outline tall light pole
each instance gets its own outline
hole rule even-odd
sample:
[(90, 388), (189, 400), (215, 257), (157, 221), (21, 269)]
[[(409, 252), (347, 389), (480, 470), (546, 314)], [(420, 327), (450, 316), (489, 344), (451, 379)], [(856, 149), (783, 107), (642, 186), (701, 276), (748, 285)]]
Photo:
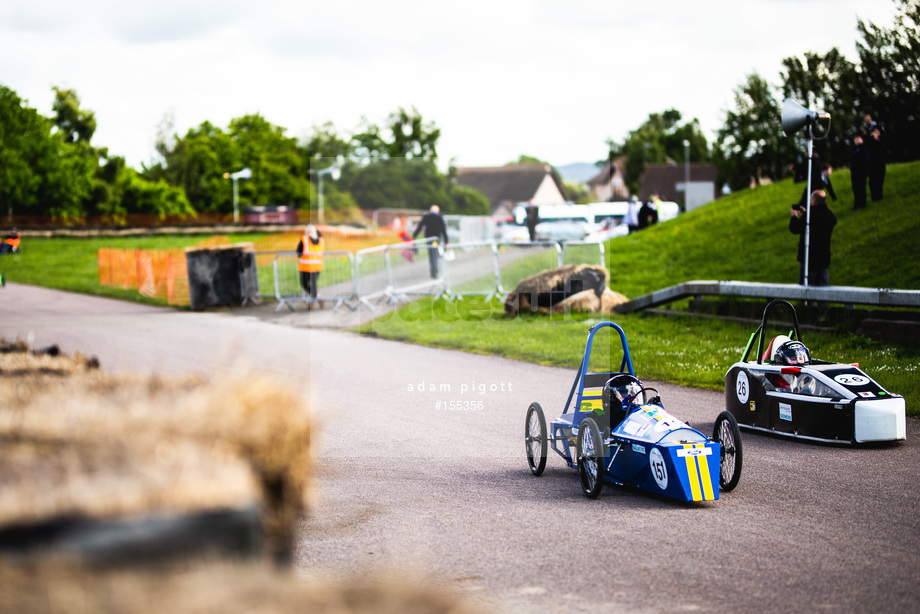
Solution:
[(310, 169), (309, 173), (317, 175), (318, 181), (318, 223), (323, 225), (324, 221), (323, 181), (323, 175), (331, 175), (333, 180), (338, 180), (340, 176), (340, 169), (337, 161), (333, 165), (323, 169)]
[(684, 198), (684, 212), (688, 211), (688, 200), (690, 185), (689, 149), (690, 141), (685, 139), (683, 143), (685, 150), (685, 175)]
[(240, 179), (250, 180), (252, 174), (250, 169), (247, 167), (235, 173), (224, 173), (223, 177), (232, 179), (233, 190), (233, 199), (234, 223), (238, 223), (239, 219), (238, 194), (238, 188), (237, 181)]
[(811, 184), (813, 159), (813, 141), (817, 138), (826, 138), (829, 134), (831, 116), (823, 111), (815, 111), (806, 108), (791, 98), (787, 98), (784, 102), (781, 112), (781, 120), (783, 131), (786, 136), (791, 136), (804, 127), (807, 131), (808, 143), (807, 147), (808, 163), (805, 203), (806, 211), (806, 220), (804, 238), (804, 257), (802, 281), (805, 286), (809, 286), (810, 250), (810, 222), (812, 185)]

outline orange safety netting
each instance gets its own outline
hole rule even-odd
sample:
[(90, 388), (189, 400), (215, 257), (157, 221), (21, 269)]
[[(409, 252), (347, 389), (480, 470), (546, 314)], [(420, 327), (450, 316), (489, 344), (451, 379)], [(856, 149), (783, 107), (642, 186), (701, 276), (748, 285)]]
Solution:
[[(143, 295), (153, 299), (165, 300), (168, 304), (186, 306), (190, 304), (187, 265), (184, 249), (152, 250), (141, 250), (102, 248), (98, 251), (97, 262), (99, 281), (101, 285), (116, 286), (128, 289), (135, 288)], [(230, 237), (218, 235), (201, 241), (194, 247), (211, 247), (230, 244)]]
[(99, 280), (101, 285), (116, 286), (128, 289), (135, 288), (144, 296), (167, 301), (171, 305), (190, 305), (190, 300), (185, 253), (183, 249), (159, 250), (138, 250), (101, 248), (97, 256)]
[[(100, 285), (121, 287), (127, 289), (136, 288), (143, 296), (166, 301), (169, 305), (190, 305), (185, 249), (145, 250), (100, 248), (97, 257), (98, 276)], [(327, 251), (353, 251), (381, 244), (398, 242), (399, 238), (394, 233), (382, 233), (347, 227), (319, 226), (325, 238)], [(253, 242), (257, 256), (257, 267), (271, 266), (274, 256), (273, 251), (294, 251), (302, 236), (302, 229), (263, 237)], [(228, 236), (219, 235), (211, 237), (196, 244), (195, 248), (212, 247), (231, 244)]]

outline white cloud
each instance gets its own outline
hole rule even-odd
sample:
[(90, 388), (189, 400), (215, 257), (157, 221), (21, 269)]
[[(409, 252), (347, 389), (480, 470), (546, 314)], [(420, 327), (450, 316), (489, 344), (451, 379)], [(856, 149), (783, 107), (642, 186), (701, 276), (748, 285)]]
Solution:
[(646, 4), (587, 0), (438, 3), (416, 0), (394, 0), (384, 3), (344, 0), (338, 2), (167, 0), (156, 3), (86, 0), (79, 3), (41, 0), (0, 7), (0, 82), (49, 116), (53, 85), (76, 89), (85, 108), (96, 112), (98, 127), (94, 142), (138, 165), (152, 158), (155, 129), (165, 113), (172, 111), (180, 134), (206, 120), (224, 128), (232, 118), (256, 111), (294, 136), (304, 136), (312, 126), (332, 120), (341, 132), (355, 128), (363, 115), (377, 123), (399, 107), (413, 107), (443, 130), (438, 153), (463, 165), (501, 164), (527, 153), (560, 164), (604, 158), (607, 138), (621, 139), (652, 113), (676, 107), (686, 119), (697, 117), (706, 131), (717, 130), (735, 89), (753, 70), (776, 84), (783, 58), (809, 51), (824, 52), (835, 46), (855, 61), (856, 17), (890, 26), (895, 4), (869, 0), (717, 0), (694, 3), (670, 0)]

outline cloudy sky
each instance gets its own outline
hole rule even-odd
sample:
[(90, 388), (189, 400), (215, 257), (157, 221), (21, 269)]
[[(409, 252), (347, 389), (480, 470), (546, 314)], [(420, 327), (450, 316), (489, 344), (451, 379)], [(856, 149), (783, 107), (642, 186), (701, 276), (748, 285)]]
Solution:
[(93, 142), (137, 166), (153, 159), (156, 129), (167, 116), (180, 134), (206, 120), (225, 129), (232, 118), (256, 112), (294, 137), (306, 137), (316, 125), (332, 121), (340, 134), (350, 133), (364, 117), (377, 124), (400, 107), (413, 108), (441, 129), (440, 158), (464, 166), (500, 165), (526, 154), (560, 165), (604, 159), (608, 137), (620, 141), (652, 113), (676, 107), (686, 119), (697, 117), (709, 137), (719, 128), (738, 85), (754, 70), (777, 85), (783, 57), (838, 48), (854, 62), (857, 18), (889, 28), (896, 6), (889, 0), (634, 0), (467, 0), (463, 2), (315, 0), (134, 0), (13, 0), (0, 2), (0, 82), (44, 115), (51, 116), (52, 86), (77, 90), (84, 108), (95, 112), (98, 126)]

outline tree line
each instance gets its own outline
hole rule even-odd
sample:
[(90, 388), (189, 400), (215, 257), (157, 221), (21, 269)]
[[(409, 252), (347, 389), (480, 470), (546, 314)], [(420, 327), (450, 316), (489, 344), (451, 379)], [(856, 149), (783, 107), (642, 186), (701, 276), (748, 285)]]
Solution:
[[(206, 121), (181, 136), (176, 134), (169, 116), (160, 125), (156, 142), (158, 160), (135, 171), (122, 158), (91, 142), (97, 125), (93, 112), (82, 108), (75, 90), (54, 88), (53, 116), (47, 119), (25, 104), (12, 90), (0, 84), (0, 214), (12, 220), (20, 216), (42, 216), (66, 222), (96, 219), (123, 224), (130, 214), (186, 219), (203, 214), (229, 214), (232, 210), (232, 186), (224, 174), (249, 167), (253, 180), (238, 182), (240, 204), (284, 204), (307, 210), (317, 199), (317, 173), (336, 163), (341, 176), (323, 183), (324, 206), (329, 220), (361, 220), (360, 209), (397, 208), (423, 209), (436, 202), (445, 213), (489, 214), (489, 202), (479, 192), (456, 184), (454, 168), (442, 173), (436, 166), (440, 129), (413, 109), (397, 109), (380, 125), (364, 119), (350, 135), (340, 134), (332, 123), (315, 126), (305, 138), (296, 139), (257, 113), (233, 119), (225, 129)], [(804, 156), (805, 138), (783, 136), (778, 113), (783, 99), (791, 96), (809, 108), (825, 110), (834, 118), (829, 138), (814, 144), (822, 159), (836, 166), (848, 166), (852, 137), (867, 112), (882, 124), (891, 162), (920, 159), (918, 119), (920, 100), (920, 0), (893, 0), (897, 12), (892, 29), (858, 21), (857, 63), (849, 61), (836, 49), (783, 59), (779, 87), (753, 72), (734, 91), (734, 100), (712, 145), (702, 133), (697, 120), (685, 121), (675, 108), (654, 113), (620, 142), (608, 140), (610, 159), (623, 157), (629, 188), (636, 193), (646, 164), (683, 160), (687, 151), (691, 162), (714, 162), (721, 181), (736, 190), (766, 180), (775, 181), (791, 174), (790, 165)]]
[(851, 62), (835, 47), (823, 53), (811, 52), (781, 60), (780, 86), (774, 86), (755, 71), (734, 89), (732, 107), (726, 111), (724, 122), (711, 146), (700, 132), (697, 120), (681, 123), (681, 114), (674, 109), (652, 115), (621, 142), (609, 142), (611, 157), (624, 157), (628, 186), (636, 192), (646, 164), (685, 160), (684, 140), (689, 141), (690, 162), (713, 162), (718, 169), (719, 181), (734, 190), (792, 175), (792, 166), (806, 158), (806, 137), (802, 134), (791, 137), (783, 136), (780, 124), (780, 108), (785, 98), (793, 98), (808, 108), (828, 112), (832, 118), (831, 130), (826, 140), (815, 140), (815, 151), (832, 166), (849, 166), (853, 145), (852, 141), (867, 114), (882, 125), (889, 162), (920, 160), (920, 0), (893, 0), (896, 8), (893, 27), (889, 29), (859, 20), (857, 27), (857, 62)]
[(226, 130), (206, 121), (181, 136), (174, 134), (169, 116), (160, 124), (155, 146), (160, 159), (136, 172), (122, 158), (92, 144), (96, 123), (93, 112), (82, 109), (76, 91), (54, 88), (53, 118), (46, 118), (24, 104), (10, 88), (0, 86), (0, 210), (7, 218), (41, 216), (69, 223), (97, 219), (110, 223), (124, 223), (129, 215), (190, 219), (202, 214), (228, 214), (232, 209), (232, 185), (225, 175), (249, 167), (253, 180), (238, 182), (239, 204), (283, 204), (306, 210), (317, 200), (316, 174), (336, 163), (341, 173), (337, 180), (324, 183), (324, 206), (330, 221), (362, 221), (360, 210), (387, 207), (423, 209), (437, 202), (445, 213), (489, 214), (489, 203), (482, 194), (456, 184), (436, 167), (439, 129), (413, 109), (393, 112), (382, 127), (363, 119), (360, 128), (347, 140), (337, 134), (332, 124), (315, 127), (307, 138), (300, 140), (286, 135), (286, 130), (257, 114), (234, 118)]

